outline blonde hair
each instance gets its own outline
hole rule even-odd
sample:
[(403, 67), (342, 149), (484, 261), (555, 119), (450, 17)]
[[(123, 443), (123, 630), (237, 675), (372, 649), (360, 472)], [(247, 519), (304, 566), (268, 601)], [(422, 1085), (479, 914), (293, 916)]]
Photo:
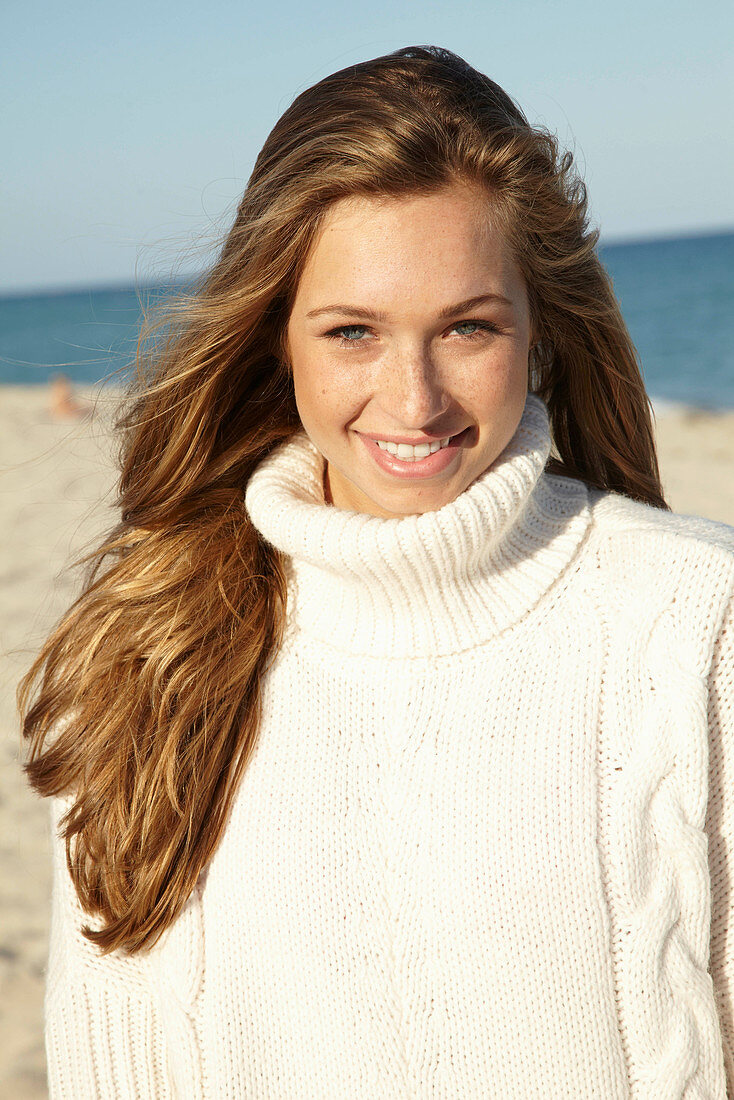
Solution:
[(287, 599), (283, 561), (251, 525), (243, 504), (247, 478), (265, 455), (301, 427), (285, 362), (285, 328), (301, 272), (329, 205), (346, 196), (401, 196), (440, 189), (459, 180), (481, 186), (502, 220), (527, 286), (537, 343), (531, 354), (531, 387), (547, 402), (556, 449), (549, 469), (663, 508), (650, 411), (635, 352), (587, 222), (586, 189), (551, 133), (533, 127), (502, 88), (453, 53), (433, 47), (411, 47), (335, 72), (300, 94), (277, 122), (262, 148), (221, 253), (197, 288), (148, 321), (139, 346), (138, 378), (117, 424), (120, 435), (119, 522), (94, 552), (82, 592), (48, 638), (17, 691), (29, 752), (24, 771), (39, 795), (71, 794), (74, 800), (63, 820), (68, 867), (84, 910), (102, 916), (103, 928), (83, 932), (103, 952), (148, 949), (177, 917), (222, 836), (235, 792), (260, 728), (260, 678), (280, 645)]

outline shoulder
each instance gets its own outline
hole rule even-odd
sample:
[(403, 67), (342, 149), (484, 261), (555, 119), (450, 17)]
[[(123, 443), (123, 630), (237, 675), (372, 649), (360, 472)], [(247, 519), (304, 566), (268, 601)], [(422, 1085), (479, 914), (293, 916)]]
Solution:
[(627, 551), (656, 562), (697, 559), (720, 564), (722, 571), (734, 571), (734, 528), (724, 523), (699, 516), (669, 512), (613, 492), (594, 489), (588, 489), (588, 500), (591, 520), (590, 534), (593, 541), (609, 550)]
[(655, 620), (663, 612), (682, 634), (715, 636), (732, 601), (734, 592), (734, 527), (699, 516), (672, 513), (613, 492), (588, 488), (587, 495), (589, 523), (580, 567), (600, 605), (630, 628), (631, 624)]

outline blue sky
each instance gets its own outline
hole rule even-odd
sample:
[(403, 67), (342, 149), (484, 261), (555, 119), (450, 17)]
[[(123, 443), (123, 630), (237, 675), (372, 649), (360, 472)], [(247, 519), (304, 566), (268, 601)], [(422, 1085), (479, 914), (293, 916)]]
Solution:
[(521, 105), (531, 120), (549, 126), (575, 154), (589, 189), (592, 217), (607, 240), (734, 228), (734, 5), (731, 1), (606, 3), (581, 2), (430, 2), (312, 3), (136, 0), (123, 4), (4, 0), (0, 17), (2, 86), (3, 210), (0, 292), (147, 280), (163, 272), (195, 270), (209, 255), (229, 223), (258, 151), (276, 119), (300, 91), (332, 71), (403, 46), (428, 43), (449, 47), (500, 83)]

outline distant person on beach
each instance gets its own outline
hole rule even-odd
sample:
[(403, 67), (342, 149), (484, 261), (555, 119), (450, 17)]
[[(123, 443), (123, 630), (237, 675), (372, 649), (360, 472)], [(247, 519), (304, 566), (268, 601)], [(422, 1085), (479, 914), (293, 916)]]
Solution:
[(75, 419), (88, 416), (91, 411), (87, 405), (78, 401), (74, 395), (70, 381), (67, 376), (61, 373), (55, 373), (49, 381), (49, 411), (54, 419)]
[(650, 405), (633, 345), (588, 221), (586, 188), (554, 135), (532, 124), (503, 89), (450, 50), (418, 45), (348, 66), (299, 93), (266, 138), (222, 250), (194, 293), (169, 314), (166, 345), (142, 341), (136, 381), (120, 417), (119, 521), (96, 552), (84, 590), (49, 638), (18, 689), (30, 784), (50, 801), (55, 873), (44, 1011), (51, 1100), (99, 1097), (403, 1100), (408, 1097), (681, 1100), (734, 1094), (734, 528), (670, 511), (661, 488)]

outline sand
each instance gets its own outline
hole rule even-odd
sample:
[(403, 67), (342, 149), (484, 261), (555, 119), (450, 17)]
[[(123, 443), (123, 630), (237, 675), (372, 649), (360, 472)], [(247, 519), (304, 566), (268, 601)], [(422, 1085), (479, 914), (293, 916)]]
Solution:
[[(114, 521), (115, 480), (111, 426), (117, 398), (113, 391), (77, 390), (78, 398), (97, 401), (94, 415), (80, 420), (54, 420), (49, 413), (47, 392), (40, 388), (4, 387), (0, 389), (0, 682), (0, 1095), (20, 1100), (34, 1100), (46, 1096), (42, 1013), (51, 888), (47, 803), (31, 793), (20, 767), (21, 744), (15, 707), (15, 685), (44, 636), (75, 595), (79, 573), (61, 571)], [(664, 489), (675, 511), (706, 516), (734, 526), (734, 412), (718, 414), (668, 407), (658, 415), (657, 428)]]

